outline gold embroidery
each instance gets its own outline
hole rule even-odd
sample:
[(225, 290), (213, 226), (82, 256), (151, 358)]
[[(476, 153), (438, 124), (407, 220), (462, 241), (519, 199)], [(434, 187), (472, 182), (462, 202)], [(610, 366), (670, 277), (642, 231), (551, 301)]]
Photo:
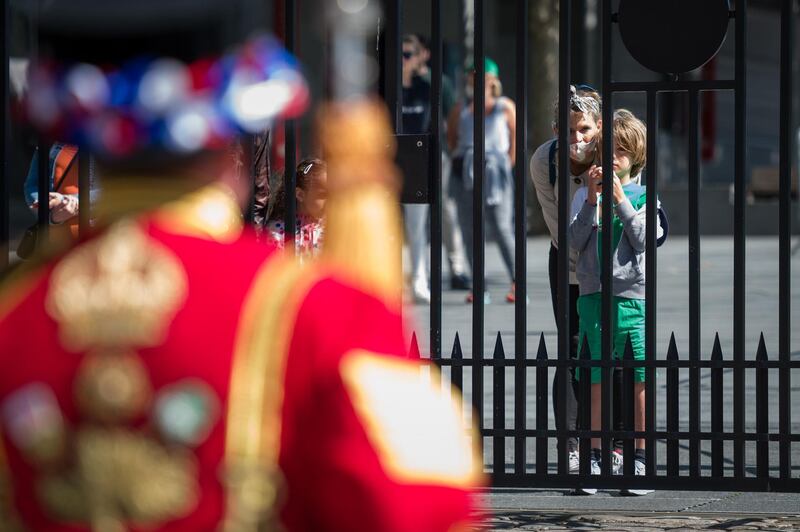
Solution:
[(284, 366), (293, 327), (300, 304), (317, 277), (315, 269), (299, 267), (291, 258), (281, 257), (269, 261), (256, 277), (244, 305), (238, 333), (231, 379), (226, 439), (225, 480), (227, 495), (227, 506), (223, 530), (241, 532), (260, 530), (275, 517), (274, 512), (283, 479), (277, 467), (281, 430)]
[(121, 422), (128, 421), (144, 413), (150, 403), (152, 392), (147, 370), (137, 354), (126, 352), (117, 353), (95, 352), (87, 355), (82, 362), (75, 381), (75, 393), (77, 405), (86, 417), (103, 422)]
[(199, 499), (199, 487), (196, 480), (196, 464), (190, 452), (178, 449), (168, 450), (146, 436), (123, 430), (91, 428), (80, 430), (75, 438), (76, 463), (74, 468), (60, 474), (46, 475), (39, 484), (39, 497), (48, 511), (57, 519), (68, 522), (89, 522), (95, 530), (126, 530), (125, 523), (131, 522), (139, 526), (153, 525), (185, 515), (195, 508)]
[(145, 417), (151, 404), (153, 392), (148, 372), (135, 349), (162, 344), (172, 319), (187, 295), (187, 279), (181, 263), (168, 249), (150, 238), (136, 222), (124, 219), (109, 227), (103, 235), (76, 248), (57, 265), (52, 274), (46, 301), (46, 309), (58, 323), (61, 342), (66, 348), (76, 352), (88, 351), (82, 361), (74, 382), (75, 402), (84, 418), (101, 424), (82, 423), (69, 438), (71, 459), (65, 468), (45, 468), (38, 486), (38, 495), (44, 507), (61, 521), (88, 523), (94, 531), (113, 532), (127, 529), (128, 524), (152, 526), (186, 515), (195, 508), (199, 499), (196, 466), (192, 453), (184, 447), (165, 447), (149, 433), (134, 432), (114, 425)]
[(46, 304), (49, 313), (58, 322), (61, 340), (65, 347), (74, 351), (80, 351), (90, 347), (135, 345), (140, 346), (158, 345), (162, 341), (170, 319), (178, 309), (186, 295), (187, 283), (182, 265), (167, 249), (149, 238), (135, 222), (124, 220), (113, 226), (101, 237), (77, 248), (58, 265), (52, 275)]
[(342, 359), (341, 374), (359, 418), (364, 422), (368, 437), (373, 444), (386, 473), (401, 482), (413, 483), (417, 482), (464, 486), (475, 484), (481, 478), (476, 465), (482, 463), (471, 443), (467, 428), (463, 422), (459, 394), (455, 389), (443, 390), (432, 383), (441, 382), (436, 368), (431, 368), (431, 376), (421, 375), (421, 366), (416, 362), (356, 349)]

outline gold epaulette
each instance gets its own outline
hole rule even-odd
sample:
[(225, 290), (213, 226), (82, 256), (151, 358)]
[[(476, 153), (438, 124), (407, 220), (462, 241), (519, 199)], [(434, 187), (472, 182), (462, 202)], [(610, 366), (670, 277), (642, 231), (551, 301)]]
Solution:
[(402, 230), (400, 222), (398, 197), (399, 173), (392, 160), (396, 149), (385, 107), (377, 101), (363, 101), (328, 105), (321, 114), (318, 126), (320, 140), (328, 167), (328, 181), (329, 195), (326, 206), (325, 244), (322, 253), (322, 260), (351, 279), (360, 288), (390, 301), (399, 301), (401, 297), (402, 266), (401, 261)]

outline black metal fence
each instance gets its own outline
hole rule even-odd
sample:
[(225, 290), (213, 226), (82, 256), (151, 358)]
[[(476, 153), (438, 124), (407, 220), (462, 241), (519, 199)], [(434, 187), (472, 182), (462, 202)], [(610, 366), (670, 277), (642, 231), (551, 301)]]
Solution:
[[(516, 282), (514, 351), (508, 356), (499, 332), (492, 356), (484, 354), (485, 306), (478, 296), (472, 306), (471, 358), (464, 358), (458, 333), (449, 357), (442, 354), (442, 265), (441, 254), (442, 186), (439, 142), (442, 101), (442, 1), (431, 0), (432, 102), (430, 141), (431, 266), (430, 359), (444, 369), (444, 377), (469, 395), (480, 442), (486, 447), (485, 464), (495, 486), (644, 488), (713, 490), (800, 491), (800, 476), (792, 462), (792, 446), (800, 447), (800, 434), (792, 433), (791, 372), (800, 366), (790, 355), (791, 318), (790, 227), (791, 206), (792, 76), (793, 29), (797, 16), (793, 0), (781, 0), (780, 103), (779, 326), (778, 353), (768, 353), (762, 336), (754, 359), (745, 353), (745, 298), (746, 102), (747, 2), (740, 0), (729, 9), (727, 2), (710, 2), (699, 11), (725, 8), (723, 34), (733, 33), (735, 40), (735, 74), (732, 79), (696, 80), (686, 75), (670, 74), (661, 81), (638, 82), (612, 79), (612, 36), (619, 28), (621, 2), (601, 1), (603, 122), (612, 125), (615, 94), (640, 92), (646, 97), (647, 149), (646, 320), (645, 361), (634, 361), (629, 349), (621, 360), (612, 358), (611, 231), (603, 232), (602, 358), (592, 361), (585, 350), (575, 359), (570, 357), (568, 276), (560, 275), (558, 291), (558, 354), (549, 355), (542, 335), (536, 354), (526, 352), (526, 282)], [(732, 91), (735, 99), (733, 302), (733, 358), (725, 360), (717, 337), (710, 358), (703, 358), (700, 336), (700, 97), (706, 91)], [(656, 238), (659, 94), (686, 93), (689, 101), (689, 352), (681, 356), (672, 337), (665, 359), (656, 357), (657, 248)], [(529, 2), (518, 0), (515, 6), (517, 90), (516, 154), (514, 196), (516, 249), (515, 271), (526, 272), (527, 104), (531, 94), (527, 69)], [(484, 181), (484, 109), (485, 1), (474, 0), (475, 110), (474, 133), (473, 291), (480, 295), (485, 289)], [(588, 368), (602, 369), (602, 419), (600, 431), (555, 429), (549, 425), (549, 368), (572, 368), (583, 375), (579, 401), (588, 406)], [(559, 38), (559, 123), (568, 124), (573, 28), (572, 1), (561, 0)], [(388, 0), (385, 59), (387, 84), (383, 91), (394, 116), (400, 117), (400, 90), (396, 70), (399, 53), (399, 0)], [(558, 269), (568, 271), (569, 178), (561, 171), (558, 182), (559, 228)], [(633, 431), (632, 368), (645, 368), (645, 431)], [(609, 377), (616, 367), (623, 371), (623, 386), (617, 393), (623, 423), (612, 426), (612, 381)], [(700, 54), (677, 36), (654, 53), (677, 58)], [(593, 436), (602, 440), (602, 475), (589, 475), (589, 440)], [(778, 428), (769, 429), (769, 381), (776, 371), (778, 382)], [(633, 438), (646, 440), (646, 475), (633, 475)], [(681, 428), (679, 376), (689, 373), (688, 430)], [(578, 474), (569, 474), (566, 438), (580, 438), (581, 465)], [(614, 441), (625, 441), (623, 475), (612, 475), (610, 455)], [(612, 190), (612, 143), (604, 143), (603, 190)], [(513, 426), (506, 426), (507, 368), (513, 370)], [(723, 373), (733, 372), (732, 405), (723, 398)], [(746, 429), (745, 402), (755, 403), (755, 430)], [(709, 401), (701, 402), (701, 371), (710, 373)], [(681, 17), (689, 17), (690, 2), (665, 3)], [(662, 394), (656, 388), (656, 368), (666, 371), (666, 387)], [(657, 426), (656, 405), (666, 405), (666, 426)], [(710, 444), (710, 469), (702, 468), (701, 449)], [(710, 411), (711, 430), (701, 430), (701, 413)], [(559, 150), (558, 168), (567, 169), (568, 150)], [(485, 397), (491, 397), (491, 426), (487, 427)], [(612, 209), (603, 209), (603, 226), (612, 224)], [(778, 464), (770, 463), (770, 445), (778, 446)], [(559, 144), (568, 146), (568, 128), (561, 127)], [(582, 408), (580, 427), (589, 427), (587, 408)], [(491, 375), (492, 394), (484, 391), (487, 368)], [(529, 406), (535, 411), (533, 428), (526, 423)], [(733, 418), (732, 430), (723, 430), (726, 413)], [(561, 408), (557, 426), (566, 427), (565, 409)], [(562, 405), (566, 398), (566, 385), (556, 391)], [(531, 374), (535, 383), (535, 396), (528, 395)], [(556, 454), (556, 468), (550, 467), (549, 453)], [(657, 441), (665, 444), (666, 453), (658, 453)], [(464, 368), (472, 374), (465, 388)], [(748, 445), (755, 445), (755, 454), (745, 452)], [(561, 452), (550, 448), (555, 439)], [(720, 26), (719, 17), (706, 18)], [(411, 350), (419, 350), (414, 337)], [(660, 2), (646, 3), (652, 9)]]
[[(619, 360), (612, 357), (611, 317), (611, 230), (603, 233), (602, 358), (591, 361), (585, 351), (576, 359), (570, 357), (568, 277), (561, 274), (557, 318), (559, 333), (557, 355), (548, 353), (542, 336), (536, 353), (527, 353), (527, 283), (515, 283), (514, 348), (509, 357), (499, 334), (491, 357), (484, 352), (486, 307), (478, 296), (471, 307), (471, 358), (464, 358), (458, 334), (449, 357), (442, 353), (442, 237), (442, 0), (430, 0), (431, 36), (431, 124), (429, 133), (400, 143), (401, 166), (428, 168), (419, 175), (409, 175), (407, 186), (425, 192), (419, 198), (431, 205), (431, 261), (430, 352), (422, 355), (444, 369), (443, 376), (469, 395), (481, 444), (486, 446), (486, 465), (495, 486), (672, 488), (706, 490), (800, 491), (800, 476), (791, 451), (800, 447), (800, 434), (792, 432), (791, 371), (800, 369), (800, 361), (791, 359), (791, 131), (793, 27), (797, 16), (794, 0), (780, 0), (781, 41), (780, 64), (779, 336), (777, 353), (768, 353), (762, 338), (754, 360), (745, 353), (745, 223), (747, 2), (739, 0), (729, 14), (735, 37), (735, 75), (732, 79), (696, 80), (674, 74), (664, 81), (641, 82), (612, 79), (612, 34), (619, 29), (618, 2), (601, 1), (603, 121), (611, 125), (615, 94), (632, 92), (645, 94), (648, 137), (646, 268), (646, 360), (634, 361), (629, 352)], [(717, 340), (710, 358), (701, 357), (699, 188), (699, 98), (705, 91), (732, 91), (735, 96), (733, 311), (733, 357), (725, 360)], [(673, 339), (665, 358), (656, 357), (657, 248), (656, 244), (657, 148), (659, 94), (676, 92), (688, 94), (690, 139), (689, 164), (689, 352), (680, 354)], [(514, 178), (515, 272), (526, 272), (527, 107), (531, 94), (528, 71), (529, 1), (515, 1), (517, 122)], [(600, 431), (557, 429), (549, 425), (549, 381), (552, 368), (573, 368), (583, 375), (581, 402), (588, 402), (588, 368), (600, 367), (602, 375), (602, 422)], [(485, 290), (484, 219), (484, 62), (475, 59), (473, 270), (474, 294)], [(402, 0), (384, 0), (380, 40), (381, 88), (398, 130), (401, 126), (400, 45)], [(0, 266), (7, 265), (9, 232), (9, 74), (6, 66), (0, 79), (4, 109), (0, 140), (4, 173), (0, 194)], [(559, 123), (568, 124), (573, 21), (571, 0), (560, 0)], [(568, 272), (569, 180), (563, 174), (558, 181), (559, 215), (558, 270)], [(630, 373), (634, 367), (644, 367), (646, 392), (645, 431), (634, 431)], [(474, 0), (474, 56), (485, 57), (485, 0)], [(616, 368), (623, 370), (622, 427), (612, 425), (612, 387), (610, 373)], [(588, 474), (589, 437), (602, 438), (603, 469), (599, 477)], [(295, 0), (284, 1), (286, 47), (294, 49), (297, 21)], [(569, 474), (565, 442), (568, 437), (580, 438), (581, 466), (578, 474)], [(688, 430), (680, 428), (679, 377), (689, 373)], [(778, 372), (778, 430), (769, 429), (769, 381)], [(646, 475), (633, 475), (633, 437), (646, 440)], [(285, 168), (293, 168), (297, 143), (294, 123), (285, 123)], [(625, 440), (623, 475), (610, 474), (612, 440)], [(506, 423), (507, 368), (513, 371), (513, 427)], [(40, 191), (48, 190), (48, 145), (40, 146)], [(604, 191), (612, 190), (611, 143), (604, 143)], [(80, 205), (89, 205), (88, 165), (81, 164)], [(491, 375), (491, 426), (486, 427), (485, 370)], [(728, 405), (723, 394), (723, 374), (733, 372), (733, 403)], [(709, 401), (701, 402), (701, 370), (710, 372)], [(745, 402), (755, 402), (755, 430), (747, 430)], [(701, 468), (701, 448), (710, 442), (710, 472)], [(656, 369), (666, 371), (666, 388), (661, 397), (656, 387)], [(711, 431), (701, 431), (701, 412), (710, 410)], [(39, 208), (39, 223), (45, 228), (50, 217), (44, 201)], [(657, 405), (666, 405), (666, 426), (657, 426)], [(294, 220), (293, 194), (287, 194), (286, 220)], [(3, 2), (2, 25), (9, 34), (8, 2)], [(566, 170), (568, 150), (559, 150), (559, 169)], [(612, 224), (612, 209), (604, 209), (602, 224), (607, 227)], [(770, 445), (778, 447), (777, 470), (770, 461)], [(560, 146), (568, 146), (568, 127), (560, 128)], [(755, 469), (748, 462), (748, 445), (755, 445)], [(294, 189), (293, 172), (285, 172), (286, 190)], [(89, 211), (81, 208), (81, 227), (88, 227)], [(732, 413), (732, 430), (724, 430), (725, 412)], [(566, 427), (565, 411), (561, 408), (557, 426)], [(567, 393), (564, 385), (556, 391), (563, 405)], [(3, 47), (3, 64), (8, 65), (8, 42)], [(666, 454), (657, 452), (657, 441), (665, 444)], [(525, 422), (532, 407), (534, 426)], [(586, 408), (580, 427), (588, 427)], [(672, 54), (688, 52), (675, 45)], [(724, 449), (733, 448), (730, 462)], [(465, 369), (472, 375), (465, 384)], [(551, 449), (555, 440), (561, 452)], [(555, 468), (548, 459), (555, 454)]]

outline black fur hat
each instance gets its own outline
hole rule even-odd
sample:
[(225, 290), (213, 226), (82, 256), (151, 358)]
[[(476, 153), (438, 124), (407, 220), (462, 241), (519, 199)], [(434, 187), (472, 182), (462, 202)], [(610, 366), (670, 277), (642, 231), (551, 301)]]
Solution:
[(188, 61), (204, 56), (218, 54), (233, 45), (243, 41), (254, 32), (262, 30), (266, 21), (265, 2), (256, 0), (16, 0), (12, 5), (27, 17), (38, 35), (39, 55), (59, 61), (74, 61), (115, 64), (140, 55), (168, 56)]

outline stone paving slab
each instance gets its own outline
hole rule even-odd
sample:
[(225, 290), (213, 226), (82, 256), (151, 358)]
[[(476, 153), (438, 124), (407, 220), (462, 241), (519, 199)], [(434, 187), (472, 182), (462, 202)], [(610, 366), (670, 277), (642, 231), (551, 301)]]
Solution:
[(714, 500), (703, 506), (702, 510), (710, 512), (732, 512), (751, 511), (756, 512), (760, 511), (777, 514), (800, 514), (800, 494), (772, 493), (735, 493), (730, 496)]
[(596, 513), (590, 514), (567, 512), (535, 513), (526, 512), (504, 512), (493, 515), (486, 520), (483, 530), (500, 531), (552, 531), (581, 530), (592, 531), (597, 530), (635, 532), (656, 532), (680, 530), (722, 530), (735, 531), (742, 530), (775, 531), (783, 532), (800, 528), (800, 518), (796, 516), (772, 516), (768, 517), (737, 515), (640, 515), (634, 516), (609, 513)]
[(481, 497), (479, 505), (496, 510), (509, 509), (549, 511), (583, 510), (587, 511), (596, 510), (642, 512), (665, 511), (677, 512), (719, 501), (728, 494), (714, 492), (678, 492), (662, 491), (643, 497), (621, 496), (617, 490), (600, 490), (595, 496), (575, 496), (564, 490), (501, 489), (496, 488)]
[(573, 496), (562, 490), (494, 488), (479, 496), (477, 504), (487, 512), (483, 514), (484, 530), (534, 531), (583, 530), (655, 531), (680, 530), (800, 530), (800, 494), (770, 493), (659, 491), (644, 497), (620, 496), (616, 491), (602, 490), (593, 496)]

